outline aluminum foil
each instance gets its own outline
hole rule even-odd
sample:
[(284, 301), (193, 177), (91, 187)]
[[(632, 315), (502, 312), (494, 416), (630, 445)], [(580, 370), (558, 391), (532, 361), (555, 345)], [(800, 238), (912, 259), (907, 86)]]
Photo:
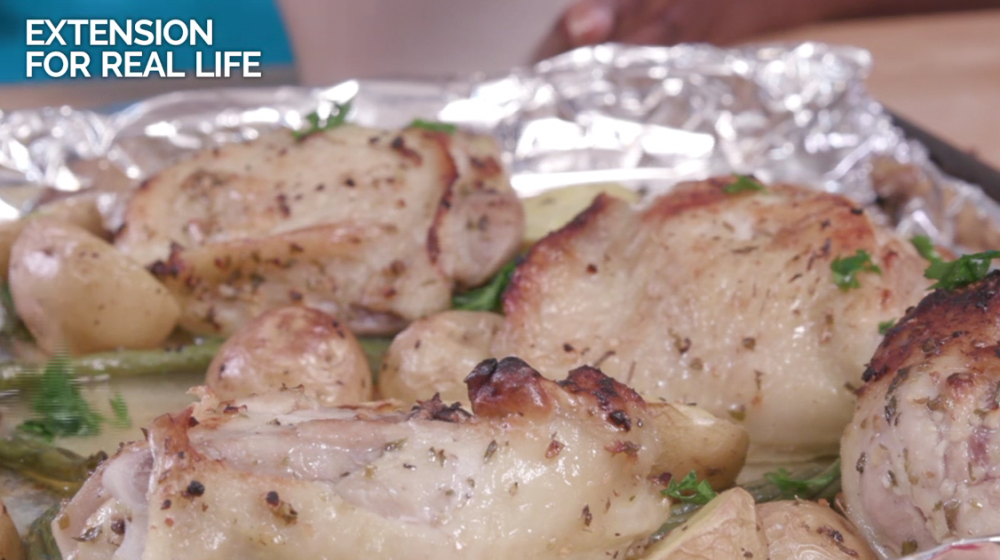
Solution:
[(945, 176), (932, 166), (923, 147), (906, 139), (863, 85), (872, 63), (869, 53), (858, 48), (807, 43), (722, 49), (706, 45), (639, 47), (610, 44), (579, 49), (501, 77), (419, 81), (353, 80), (319, 89), (297, 87), (192, 91), (161, 95), (113, 112), (80, 111), (65, 107), (11, 112), (0, 115), (0, 218), (13, 218), (30, 209), (45, 187), (69, 192), (94, 186), (115, 192), (136, 184), (183, 155), (222, 143), (255, 139), (265, 128), (301, 127), (308, 112), (330, 113), (335, 103), (352, 102), (350, 121), (382, 127), (402, 126), (417, 117), (454, 123), (495, 135), (501, 141), (515, 188), (525, 197), (566, 184), (614, 181), (655, 194), (680, 181), (730, 173), (751, 173), (763, 180), (793, 182), (848, 195), (864, 204), (877, 200), (871, 177), (874, 158), (887, 157), (919, 169), (931, 186), (923, 195), (908, 200), (892, 221), (905, 233), (929, 233), (940, 245), (955, 246), (955, 217), (971, 207), (979, 219), (1000, 225), (1000, 207), (976, 188)]

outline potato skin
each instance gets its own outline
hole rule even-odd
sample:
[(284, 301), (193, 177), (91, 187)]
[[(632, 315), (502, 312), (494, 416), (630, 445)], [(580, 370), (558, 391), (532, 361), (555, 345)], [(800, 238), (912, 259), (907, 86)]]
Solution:
[(22, 542), (16, 527), (7, 510), (6, 506), (0, 500), (0, 557), (4, 560), (22, 560), (25, 556)]
[(39, 217), (43, 217), (77, 226), (97, 236), (110, 242), (112, 237), (109, 231), (105, 228), (102, 216), (98, 208), (98, 200), (104, 193), (98, 190), (89, 190), (57, 198), (43, 203), (37, 207), (24, 219), (29, 220)]
[(683, 477), (693, 470), (700, 480), (707, 480), (714, 489), (721, 490), (733, 486), (746, 461), (749, 445), (749, 434), (743, 426), (727, 419), (719, 418), (699, 407), (687, 404), (647, 402), (656, 422), (668, 428), (659, 430), (664, 440), (664, 449), (669, 450), (657, 462), (658, 471), (668, 472), (677, 477)]
[(221, 399), (232, 399), (301, 385), (306, 394), (316, 397), (326, 406), (353, 404), (372, 400), (373, 385), (367, 359), (355, 336), (333, 316), (311, 308), (291, 306), (270, 310), (255, 318), (226, 341), (210, 364), (205, 381)]
[(379, 376), (379, 393), (382, 398), (389, 398), (407, 402), (430, 399), (437, 392), (445, 402), (461, 402), (468, 406), (469, 400), (464, 378), (483, 360), (493, 357), (491, 350), (492, 340), (504, 321), (502, 316), (493, 313), (456, 310), (449, 310), (414, 322), (395, 338), (385, 356)]
[(777, 501), (758, 505), (756, 509), (767, 541), (770, 560), (797, 560), (805, 557), (811, 560), (876, 560), (875, 555), (851, 523), (826, 505), (808, 501)]
[(102, 218), (95, 203), (100, 193), (95, 193), (78, 194), (53, 201), (38, 207), (32, 214), (16, 220), (0, 222), (0, 280), (7, 281), (12, 248), (14, 243), (21, 233), (28, 222), (38, 217), (44, 217), (78, 226), (103, 239), (110, 239), (110, 235), (104, 228)]
[(152, 275), (106, 242), (81, 228), (46, 217), (29, 219), (12, 247), (9, 281), (13, 301), (20, 316), (42, 350), (49, 353), (64, 351), (77, 355), (122, 348), (152, 348), (161, 344), (175, 327), (180, 311), (172, 296)]
[(6, 282), (8, 278), (9, 267), (13, 245), (22, 232), (27, 222), (24, 218), (16, 220), (0, 222), (0, 276)]
[(674, 529), (662, 540), (650, 546), (642, 560), (717, 560), (768, 559), (766, 544), (760, 529), (758, 517), (754, 508), (754, 498), (742, 488), (734, 488), (718, 495), (684, 524)]

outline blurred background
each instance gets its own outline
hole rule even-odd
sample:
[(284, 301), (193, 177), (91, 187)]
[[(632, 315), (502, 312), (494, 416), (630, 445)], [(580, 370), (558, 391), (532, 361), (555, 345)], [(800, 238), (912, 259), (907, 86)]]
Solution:
[[(0, 3), (0, 111), (66, 104), (82, 108), (110, 108), (160, 93), (193, 88), (268, 86), (288, 84), (327, 85), (354, 77), (460, 76), (473, 73), (498, 74), (581, 45), (612, 41), (654, 44), (708, 42), (723, 45), (765, 41), (817, 41), (855, 45), (871, 50), (876, 64), (868, 85), (876, 97), (894, 111), (995, 166), (1000, 166), (1000, 126), (996, 125), (994, 100), (1000, 92), (1000, 0), (503, 0), (135, 0), (7, 0)], [(143, 79), (25, 79), (26, 19), (32, 19), (107, 18), (213, 20), (213, 47), (172, 47), (179, 69), (193, 75), (193, 51), (260, 50), (264, 76), (256, 79), (153, 78)], [(97, 58), (101, 49), (149, 49), (151, 47), (85, 47)]]

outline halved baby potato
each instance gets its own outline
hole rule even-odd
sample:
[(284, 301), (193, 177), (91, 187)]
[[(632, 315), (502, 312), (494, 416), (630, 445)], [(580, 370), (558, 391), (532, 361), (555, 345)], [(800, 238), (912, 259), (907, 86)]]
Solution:
[(767, 546), (760, 528), (753, 497), (741, 488), (734, 488), (718, 495), (684, 524), (674, 529), (665, 537), (648, 548), (643, 560), (702, 560), (767, 559)]
[(14, 243), (29, 221), (41, 217), (45, 217), (78, 226), (101, 238), (109, 238), (97, 206), (97, 200), (100, 193), (95, 191), (66, 197), (41, 205), (31, 214), (20, 219), (0, 222), (0, 279), (7, 279), (11, 252)]
[(325, 406), (356, 404), (372, 399), (373, 385), (366, 355), (353, 334), (333, 316), (311, 308), (288, 306), (267, 311), (254, 319), (231, 336), (221, 347), (208, 369), (206, 383), (220, 398), (228, 400), (288, 388), (301, 386), (305, 394), (314, 396)]
[(657, 460), (657, 470), (670, 473), (681, 478), (693, 470), (700, 480), (705, 480), (716, 490), (732, 487), (745, 464), (749, 445), (749, 437), (746, 429), (741, 425), (728, 419), (720, 418), (697, 406), (678, 403), (667, 403), (647, 401), (650, 409), (654, 410), (657, 423), (670, 426), (669, 430), (660, 430), (664, 435), (664, 447), (673, 451)]
[(836, 512), (827, 505), (811, 501), (789, 500), (761, 504), (757, 506), (757, 512), (767, 541), (770, 560), (797, 560), (803, 558), (814, 560), (875, 560), (876, 556), (851, 522)]
[(76, 355), (123, 348), (132, 349), (152, 348), (161, 345), (176, 325), (180, 310), (170, 293), (147, 271), (103, 240), (79, 227), (48, 217), (29, 219), (12, 247), (9, 275), (9, 284), (15, 308), (41, 349), (49, 353), (63, 351)]
[(641, 198), (641, 194), (618, 183), (591, 183), (567, 186), (523, 199), (522, 203), (525, 211), (525, 243), (534, 243), (551, 232), (561, 228), (593, 203), (594, 199), (602, 193), (636, 204)]
[(469, 405), (468, 390), (463, 380), (483, 360), (493, 357), (491, 350), (492, 341), (503, 322), (503, 316), (494, 313), (458, 310), (449, 310), (413, 322), (393, 340), (383, 360), (378, 382), (380, 396), (409, 403), (428, 399), (437, 393), (446, 403), (457, 402)]

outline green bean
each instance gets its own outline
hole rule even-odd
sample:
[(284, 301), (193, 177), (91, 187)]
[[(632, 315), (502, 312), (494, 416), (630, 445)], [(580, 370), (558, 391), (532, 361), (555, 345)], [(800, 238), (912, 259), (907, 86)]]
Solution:
[(53, 536), (51, 525), (53, 521), (58, 515), (62, 505), (57, 504), (47, 510), (31, 524), (25, 542), (25, 560), (62, 560), (61, 554)]
[(86, 457), (51, 445), (34, 438), (15, 436), (0, 439), (0, 466), (16, 471), (62, 495), (69, 496), (74, 494), (100, 462), (108, 456), (102, 452)]
[(358, 341), (368, 360), (373, 378), (373, 382), (377, 383), (382, 361), (392, 341), (392, 337), (359, 337)]
[[(189, 344), (172, 349), (142, 350), (123, 350), (85, 355), (67, 358), (70, 370), (74, 372), (75, 377), (82, 380), (89, 378), (108, 376), (113, 378), (140, 376), (161, 373), (204, 372), (217, 352), (222, 342), (221, 340), (207, 340), (202, 342)], [(41, 365), (19, 362), (0, 363), (0, 391), (23, 389), (34, 385), (38, 380), (42, 369)]]

